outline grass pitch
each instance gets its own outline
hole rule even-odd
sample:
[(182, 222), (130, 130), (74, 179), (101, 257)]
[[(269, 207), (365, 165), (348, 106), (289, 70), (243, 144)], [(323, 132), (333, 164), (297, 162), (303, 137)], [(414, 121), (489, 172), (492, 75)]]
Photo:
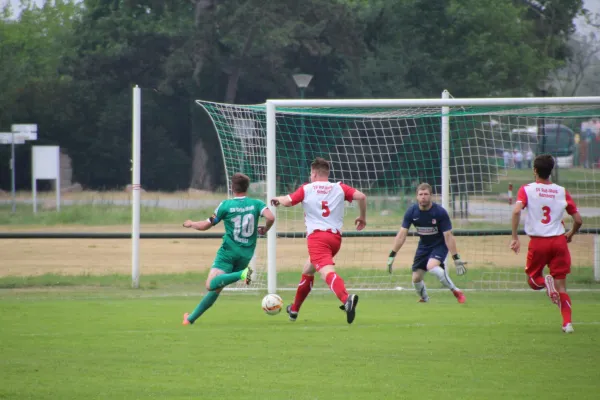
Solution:
[[(575, 333), (567, 336), (560, 331), (560, 313), (541, 292), (467, 292), (467, 304), (459, 305), (447, 291), (430, 291), (432, 303), (418, 304), (412, 290), (386, 293), (362, 292), (354, 325), (348, 326), (335, 298), (329, 291), (316, 291), (308, 298), (296, 323), (290, 323), (284, 313), (270, 318), (260, 310), (261, 294), (226, 292), (193, 327), (181, 326), (182, 313), (193, 309), (200, 300), (203, 282), (220, 240), (142, 241), (142, 289), (130, 290), (130, 241), (81, 240), (76, 241), (54, 240), (3, 240), (0, 248), (0, 399), (410, 399), (581, 399), (596, 399), (600, 390), (600, 312), (600, 292), (582, 291), (572, 293)], [(126, 206), (75, 205), (63, 208), (60, 213), (42, 210), (36, 217), (29, 210), (10, 216), (6, 205), (0, 206), (0, 225), (7, 230), (129, 231), (130, 211)], [(461, 288), (480, 280), (525, 282), (522, 271), (525, 255), (514, 256), (507, 250), (507, 237), (458, 238), (462, 256), (471, 263), (468, 276), (454, 279)], [(392, 238), (345, 240), (339, 271), (350, 282), (356, 264), (383, 271)], [(279, 283), (292, 289), (297, 284), (299, 267), (306, 256), (305, 240), (286, 240), (278, 249)], [(571, 247), (575, 268), (569, 282), (570, 286), (597, 288), (591, 272), (592, 235), (579, 236)], [(145, 231), (181, 231), (180, 223), (193, 214), (188, 210), (165, 210), (148, 207), (142, 210)], [(408, 271), (416, 240), (409, 242), (398, 257), (395, 265)], [(370, 227), (397, 225), (400, 209), (397, 214), (374, 215)], [(518, 176), (511, 172), (492, 192), (505, 193), (508, 179), (518, 187), (518, 177), (530, 182), (530, 171)], [(280, 293), (287, 305), (293, 298), (293, 290)], [(583, 199), (582, 206), (596, 206), (597, 197)], [(212, 209), (192, 211), (194, 216), (205, 217)], [(585, 178), (563, 175), (564, 180), (580, 181)], [(427, 277), (429, 288), (440, 286)], [(288, 230), (302, 230), (299, 224)]]
[[(560, 313), (541, 292), (519, 292), (503, 293), (467, 292), (467, 304), (459, 305), (447, 291), (434, 291), (429, 304), (417, 304), (414, 292), (361, 293), (355, 324), (348, 326), (337, 300), (329, 291), (310, 294), (296, 323), (291, 323), (283, 313), (272, 318), (260, 310), (261, 294), (225, 292), (211, 309), (192, 326), (180, 326), (182, 313), (193, 309), (202, 296), (196, 292), (183, 297), (178, 290), (137, 290), (77, 287), (52, 289), (0, 289), (0, 398), (15, 399), (357, 399), (528, 399), (542, 395), (546, 399), (595, 399), (600, 391), (600, 343), (597, 339), (600, 334), (600, 295), (596, 292), (573, 292), (575, 334), (565, 335), (560, 331)], [(286, 305), (292, 298), (294, 292), (282, 292)]]

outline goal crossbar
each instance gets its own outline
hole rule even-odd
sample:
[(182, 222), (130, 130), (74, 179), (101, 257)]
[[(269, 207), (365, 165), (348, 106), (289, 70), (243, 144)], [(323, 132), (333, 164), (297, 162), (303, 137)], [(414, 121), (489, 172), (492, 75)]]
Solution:
[[(567, 125), (575, 130), (585, 120), (600, 119), (600, 97), (454, 98), (445, 90), (440, 98), (418, 99), (269, 99), (263, 104), (241, 105), (196, 101), (209, 115), (218, 134), (227, 180), (235, 172), (243, 172), (250, 176), (254, 186), (250, 194), (267, 200), (289, 191), (306, 180), (310, 160), (316, 156), (327, 157), (332, 163), (332, 179), (343, 181), (367, 193), (369, 201), (369, 235), (345, 231), (344, 251), (336, 259), (348, 274), (349, 286), (367, 290), (393, 287), (409, 278), (412, 249), (402, 249), (402, 261), (393, 275), (383, 274), (381, 254), (385, 253), (406, 209), (414, 200), (415, 181), (432, 183), (435, 197), (449, 212), (462, 249), (472, 265), (491, 269), (481, 279), (488, 289), (521, 287), (521, 261), (504, 256), (505, 245), (501, 243), (510, 225), (506, 217), (509, 213), (506, 191), (510, 179), (518, 174), (508, 171), (517, 167), (502, 160), (502, 152), (522, 150), (524, 155), (530, 144), (530, 131), (544, 132), (545, 124)], [(254, 262), (260, 272), (252, 286), (273, 293), (291, 286), (289, 273), (301, 268), (305, 255), (302, 209), (277, 209), (277, 219), (266, 240), (259, 244)], [(574, 258), (580, 257), (576, 268), (581, 271), (591, 265), (600, 266), (600, 250), (600, 238), (595, 218), (600, 218), (600, 178), (596, 168), (589, 168), (570, 178), (574, 171), (562, 172), (571, 185), (569, 190), (581, 199), (582, 214), (591, 219), (583, 227), (591, 230), (575, 240), (575, 246), (589, 251), (573, 251)], [(134, 88), (133, 139), (133, 186), (140, 185), (140, 113), (139, 88)], [(132, 268), (133, 286), (137, 288), (139, 273), (139, 196), (133, 193)], [(346, 224), (349, 228), (357, 210), (350, 206), (346, 210)], [(460, 202), (460, 216), (455, 218), (452, 212)], [(412, 238), (406, 246), (416, 246), (416, 241)], [(504, 269), (493, 272), (496, 265)], [(283, 284), (278, 286), (278, 273)]]
[[(326, 100), (307, 99), (267, 100), (266, 104), (267, 184), (267, 198), (271, 199), (277, 195), (276, 146), (277, 111), (289, 107), (359, 107), (363, 108), (388, 107), (440, 107), (441, 155), (442, 206), (448, 210), (450, 195), (450, 179), (449, 175), (450, 153), (450, 128), (448, 115), (451, 107), (477, 106), (537, 106), (566, 105), (600, 105), (600, 97), (543, 97), (521, 98), (486, 98), (460, 99), (450, 98), (449, 92), (444, 89), (441, 99), (361, 99), (339, 100), (332, 99)], [(275, 293), (277, 289), (277, 221), (274, 228), (268, 233), (267, 240), (267, 285), (269, 293)]]
[[(548, 97), (516, 98), (483, 98), (461, 99), (451, 98), (448, 91), (444, 90), (440, 99), (347, 99), (340, 100), (334, 99), (287, 99), (283, 100), (275, 99), (266, 101), (266, 116), (267, 200), (276, 197), (277, 182), (276, 159), (276, 140), (277, 112), (283, 108), (292, 107), (344, 107), (348, 108), (355, 107), (367, 108), (386, 107), (440, 107), (441, 159), (442, 205), (445, 209), (449, 209), (450, 189), (449, 165), (450, 161), (450, 129), (448, 115), (451, 107), (480, 106), (535, 106), (570, 105), (600, 105), (600, 97), (595, 96), (581, 97)], [(277, 220), (274, 227), (268, 234), (267, 241), (268, 252), (267, 257), (267, 285), (269, 293), (277, 293), (277, 270), (276, 266), (277, 254)]]
[(267, 108), (271, 105), (277, 107), (359, 107), (363, 108), (380, 107), (433, 107), (492, 106), (535, 105), (539, 106), (560, 105), (595, 105), (600, 104), (600, 96), (584, 96), (582, 97), (538, 97), (516, 98), (474, 98), (470, 99), (460, 98), (452, 98), (442, 99), (438, 98), (420, 99), (325, 99), (271, 99), (266, 101)]

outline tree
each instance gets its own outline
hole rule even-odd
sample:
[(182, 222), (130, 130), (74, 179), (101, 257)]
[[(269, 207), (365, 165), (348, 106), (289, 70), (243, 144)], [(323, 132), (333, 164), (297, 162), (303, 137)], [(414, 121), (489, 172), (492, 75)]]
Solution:
[(556, 89), (558, 94), (564, 96), (575, 96), (581, 93), (588, 93), (588, 95), (595, 94), (594, 85), (597, 90), (600, 80), (598, 74), (598, 67), (600, 67), (600, 41), (595, 33), (591, 33), (585, 36), (581, 35), (575, 36), (570, 40), (570, 54), (564, 66), (551, 72), (552, 84)]
[(18, 20), (15, 20), (9, 5), (5, 6), (0, 23), (0, 67), (2, 71), (0, 75), (0, 86), (2, 93), (0, 100), (0, 110), (4, 111), (0, 117), (0, 123), (5, 124), (10, 124), (10, 118), (18, 117), (13, 106), (15, 98), (28, 86), (60, 79), (57, 69), (60, 63), (61, 57), (67, 50), (63, 44), (71, 34), (74, 21), (80, 16), (81, 6), (72, 0), (46, 0), (39, 9), (29, 2), (22, 2), (23, 9)]
[[(69, 103), (79, 118), (74, 119), (70, 132), (62, 137), (69, 144), (74, 166), (74, 177), (85, 186), (96, 188), (111, 188), (123, 186), (130, 181), (131, 138), (131, 88), (136, 84), (145, 87), (156, 88), (164, 76), (164, 63), (172, 51), (172, 47), (183, 42), (175, 20), (183, 13), (189, 11), (187, 5), (176, 8), (178, 2), (138, 1), (122, 2), (103, 0), (91, 0), (86, 2), (86, 10), (81, 20), (75, 27), (75, 34), (71, 44), (75, 50), (75, 56), (64, 58), (61, 71), (70, 78), (69, 89), (76, 100)], [(189, 149), (182, 151), (181, 144), (189, 133), (187, 115), (173, 125), (174, 118), (181, 115), (181, 111), (173, 113), (172, 103), (166, 104), (158, 99), (149, 98), (144, 104), (143, 129), (143, 164), (142, 185), (151, 189), (173, 190), (187, 187), (189, 176)], [(160, 118), (169, 112), (173, 115), (165, 121)]]
[(587, 95), (593, 95), (597, 93), (600, 88), (600, 37), (597, 32), (600, 27), (600, 14), (586, 13), (581, 24), (581, 32), (572, 36), (569, 42), (569, 55), (565, 62), (563, 67), (555, 70), (551, 73), (553, 87), (557, 89), (557, 94), (564, 96)]
[(364, 40), (370, 52), (354, 71), (348, 71), (348, 75), (358, 79), (346, 78), (356, 90), (383, 97), (439, 97), (442, 90), (447, 89), (455, 96), (528, 95), (537, 87), (539, 81), (567, 55), (560, 51), (572, 29), (572, 18), (581, 11), (581, 1), (565, 0), (546, 9), (555, 18), (549, 23), (521, 2), (499, 2), (491, 0), (404, 0), (374, 2), (368, 14)]
[[(60, 86), (65, 82), (58, 70), (62, 56), (72, 50), (64, 45), (72, 34), (73, 25), (81, 14), (81, 5), (74, 1), (64, 0), (47, 0), (39, 8), (29, 1), (23, 1), (21, 15), (16, 19), (9, 7), (4, 7), (0, 21), (0, 97), (0, 129), (9, 130), (12, 123), (38, 123), (39, 139), (35, 144), (58, 144), (58, 130), (53, 122), (65, 115), (59, 110), (60, 96)], [(29, 173), (30, 169), (29, 145), (17, 146), (16, 184), (18, 188), (29, 186), (31, 181)], [(10, 182), (8, 164), (0, 163), (0, 183)], [(0, 148), (0, 158), (4, 160), (9, 158), (7, 149)]]
[[(208, 2), (197, 3), (195, 44), (202, 38), (201, 44), (186, 46), (194, 50), (194, 81), (197, 85), (196, 94), (204, 94), (203, 98), (232, 103), (238, 102), (247, 103), (263, 102), (266, 97), (295, 97), (296, 89), (290, 75), (298, 68), (319, 75), (324, 94), (341, 60), (357, 58), (362, 45), (360, 29), (356, 29), (356, 21), (348, 4), (321, 0), (299, 3), (295, 1), (265, 2), (254, 0), (240, 0), (215, 5)], [(214, 157), (204, 150), (218, 145), (213, 137), (203, 136), (194, 147), (192, 186), (203, 188), (207, 183), (205, 171), (217, 165), (222, 165), (222, 161), (214, 162)], [(185, 82), (186, 68), (179, 68), (166, 79), (170, 82)], [(186, 65), (183, 54), (174, 54), (169, 65)], [(179, 87), (183, 91), (191, 92), (189, 88)], [(199, 23), (200, 18), (206, 23)]]
[(19, 117), (20, 122), (38, 122), (45, 138), (67, 150), (73, 159), (75, 179), (92, 188), (114, 188), (126, 184), (130, 178), (131, 87), (136, 84), (144, 88), (144, 139), (142, 184), (148, 187), (176, 189), (191, 186), (208, 190), (224, 184), (219, 141), (206, 114), (194, 103), (194, 99), (241, 103), (260, 103), (266, 99), (298, 96), (291, 74), (299, 71), (315, 75), (306, 95), (316, 97), (438, 97), (444, 88), (456, 96), (529, 95), (541, 79), (570, 57), (575, 60), (575, 53), (569, 53), (566, 44), (572, 30), (572, 18), (582, 12), (581, 0), (550, 0), (499, 2), (490, 0), (321, 0), (264, 2), (256, 0), (194, 0), (187, 2), (172, 0), (83, 0), (83, 4), (64, 1), (47, 2), (41, 9), (28, 7), (19, 20), (8, 19), (8, 8), (0, 24), (0, 65), (6, 73), (0, 76), (0, 121), (4, 126)]

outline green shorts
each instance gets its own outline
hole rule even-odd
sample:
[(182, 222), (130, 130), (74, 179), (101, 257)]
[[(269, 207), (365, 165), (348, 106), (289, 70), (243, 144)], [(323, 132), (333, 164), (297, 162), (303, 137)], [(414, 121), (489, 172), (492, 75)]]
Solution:
[(242, 270), (246, 268), (249, 264), (252, 258), (253, 254), (249, 254), (245, 253), (241, 254), (237, 254), (229, 250), (226, 250), (221, 247), (217, 252), (217, 254), (212, 265), (212, 268), (216, 268), (221, 270), (227, 273), (237, 272)]

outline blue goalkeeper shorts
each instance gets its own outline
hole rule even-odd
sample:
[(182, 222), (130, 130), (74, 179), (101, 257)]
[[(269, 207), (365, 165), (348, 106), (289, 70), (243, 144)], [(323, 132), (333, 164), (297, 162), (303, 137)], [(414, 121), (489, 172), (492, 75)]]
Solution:
[(444, 262), (448, 254), (448, 247), (444, 244), (429, 248), (418, 247), (413, 261), (412, 270), (414, 272), (418, 270), (422, 270), (427, 271), (427, 264), (430, 259), (435, 259), (440, 261), (440, 266), (444, 269)]

